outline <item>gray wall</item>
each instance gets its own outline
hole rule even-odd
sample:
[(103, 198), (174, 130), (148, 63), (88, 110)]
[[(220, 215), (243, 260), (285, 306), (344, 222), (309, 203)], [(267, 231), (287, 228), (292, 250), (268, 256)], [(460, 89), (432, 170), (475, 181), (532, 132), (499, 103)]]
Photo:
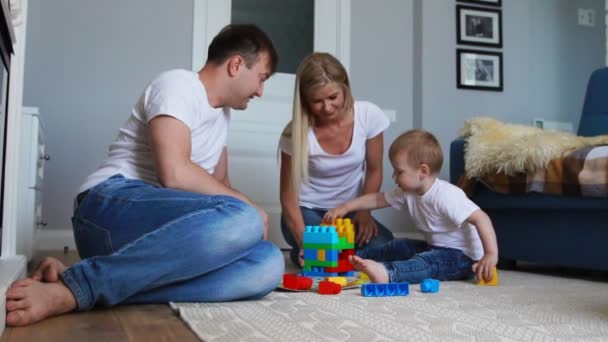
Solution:
[(108, 146), (117, 133), (117, 128), (124, 122), (146, 83), (161, 70), (178, 67), (190, 69), (192, 38), (192, 0), (169, 1), (161, 0), (52, 0), (29, 0), (24, 89), (24, 105), (39, 107), (46, 131), (48, 153), (52, 159), (46, 165), (43, 201), (43, 214), (48, 223), (47, 229), (71, 229), (71, 199), (86, 176), (96, 169), (106, 155)]
[[(413, 127), (421, 127), (437, 134), (447, 156), (450, 143), (465, 119), (481, 114), (512, 122), (529, 124), (534, 116), (577, 122), (587, 77), (592, 70), (605, 64), (604, 0), (505, 0), (502, 7), (503, 23), (504, 91), (499, 93), (456, 89), (456, 73), (455, 0), (352, 0), (351, 65), (350, 75), (355, 96), (397, 111), (397, 119), (385, 134), (385, 149), (400, 132)], [(192, 29), (192, 1), (126, 0), (30, 0), (24, 95), (24, 105), (39, 107), (46, 127), (48, 148), (53, 160), (47, 164), (44, 199), (44, 215), (49, 223), (48, 229), (69, 229), (71, 200), (81, 182), (105, 157), (108, 145), (147, 82), (161, 70), (177, 67), (190, 68)], [(411, 223), (405, 214), (386, 209), (377, 212), (380, 220), (395, 231), (412, 230)], [(596, 9), (598, 23), (595, 28), (576, 26), (576, 6)], [(385, 157), (384, 190), (392, 187), (390, 164)], [(446, 158), (441, 176), (447, 179), (449, 158)]]

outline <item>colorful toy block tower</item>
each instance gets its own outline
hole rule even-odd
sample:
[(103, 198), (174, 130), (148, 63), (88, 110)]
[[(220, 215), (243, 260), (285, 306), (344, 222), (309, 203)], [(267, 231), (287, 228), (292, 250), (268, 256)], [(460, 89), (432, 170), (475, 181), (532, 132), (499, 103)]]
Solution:
[(354, 276), (353, 268), (348, 259), (349, 256), (354, 254), (354, 239), (355, 237), (354, 226), (349, 218), (343, 219), (341, 218), (336, 220), (335, 224), (323, 224), (319, 226), (306, 226), (303, 238), (304, 259), (305, 263), (302, 274), (306, 276), (324, 277), (339, 276)]

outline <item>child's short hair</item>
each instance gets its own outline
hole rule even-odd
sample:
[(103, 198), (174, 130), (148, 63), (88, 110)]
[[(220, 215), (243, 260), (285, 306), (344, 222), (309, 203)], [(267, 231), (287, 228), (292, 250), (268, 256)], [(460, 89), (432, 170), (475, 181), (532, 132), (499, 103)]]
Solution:
[(413, 167), (417, 167), (423, 164), (428, 165), (432, 174), (436, 174), (440, 172), (443, 161), (443, 153), (440, 145), (437, 139), (432, 133), (418, 129), (413, 129), (402, 134), (394, 140), (389, 149), (389, 157), (392, 161), (399, 153), (408, 152), (408, 164)]

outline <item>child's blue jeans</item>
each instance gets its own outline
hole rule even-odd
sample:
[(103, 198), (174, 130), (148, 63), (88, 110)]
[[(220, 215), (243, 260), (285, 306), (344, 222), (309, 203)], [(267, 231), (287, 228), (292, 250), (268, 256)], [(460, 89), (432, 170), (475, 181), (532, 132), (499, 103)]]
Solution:
[(451, 248), (430, 246), (424, 241), (405, 239), (395, 239), (382, 246), (358, 251), (356, 254), (365, 259), (371, 259), (383, 263), (388, 273), (390, 282), (397, 282), (420, 283), (423, 279), (430, 278), (434, 278), (442, 281), (447, 280), (460, 280), (473, 278), (474, 273), (472, 270), (472, 266), (475, 261), (468, 257), (460, 250)]
[(233, 197), (204, 195), (154, 186), (138, 180), (127, 179), (118, 174), (90, 189), (78, 205), (72, 220), (77, 248), (83, 260), (63, 272), (61, 277), (76, 297), (79, 310), (87, 310), (96, 305), (111, 306), (120, 303), (165, 303), (170, 301), (201, 302), (212, 302), (259, 298), (270, 292), (280, 283), (284, 268), (284, 259), (279, 249), (271, 243), (262, 240), (263, 224), (256, 209)]
[[(356, 246), (358, 250), (365, 250), (383, 245), (389, 241), (394, 239), (393, 233), (374, 218), (374, 221), (378, 228), (378, 235), (371, 239), (368, 243), (363, 246)], [(299, 252), (299, 248), (283, 216), (281, 218), (281, 226), (282, 234), (285, 240), (292, 248), (290, 252), (290, 258), (294, 265), (300, 267), (298, 260)], [(306, 226), (310, 225), (315, 226), (319, 225), (323, 220), (324, 215), (328, 211), (325, 209), (312, 209), (303, 207), (299, 207), (303, 216), (304, 223)], [(350, 213), (345, 217), (353, 219), (355, 213)]]

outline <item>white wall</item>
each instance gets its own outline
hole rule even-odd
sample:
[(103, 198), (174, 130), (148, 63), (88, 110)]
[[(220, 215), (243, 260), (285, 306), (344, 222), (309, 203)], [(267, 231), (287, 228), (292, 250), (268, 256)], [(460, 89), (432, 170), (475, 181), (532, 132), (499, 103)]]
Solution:
[(29, 19), (25, 73), (24, 105), (39, 107), (47, 130), (47, 150), (52, 159), (47, 163), (43, 199), (44, 217), (48, 224), (45, 230), (72, 230), (70, 221), (73, 199), (80, 184), (105, 158), (109, 144), (116, 136), (118, 127), (125, 121), (147, 82), (161, 70), (180, 67), (189, 68), (191, 64), (192, 18), (192, 0), (171, 1), (159, 0), (52, 0), (29, 0)]

